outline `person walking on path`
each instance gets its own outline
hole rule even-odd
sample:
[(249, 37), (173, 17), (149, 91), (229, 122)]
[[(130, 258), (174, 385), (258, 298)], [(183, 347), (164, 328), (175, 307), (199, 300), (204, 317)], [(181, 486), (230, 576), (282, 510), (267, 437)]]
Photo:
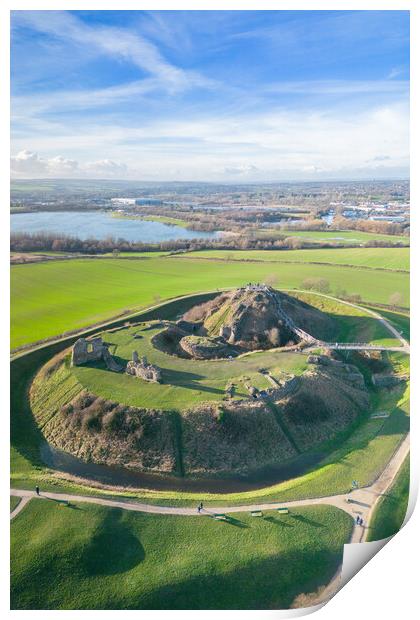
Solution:
[(38, 485), (35, 487), (36, 495), (39, 496), (40, 494), (40, 489)]
[(201, 511), (201, 504), (199, 504), (197, 508), (197, 511), (200, 515)]
[(203, 507), (203, 502), (200, 502), (200, 512), (203, 510), (204, 506)]

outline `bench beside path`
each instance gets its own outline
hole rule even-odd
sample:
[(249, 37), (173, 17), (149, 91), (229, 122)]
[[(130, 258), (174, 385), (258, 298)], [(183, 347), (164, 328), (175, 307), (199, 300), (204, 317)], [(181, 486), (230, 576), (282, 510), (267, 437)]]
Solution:
[(43, 492), (38, 497), (34, 491), (23, 489), (11, 489), (10, 494), (23, 499), (10, 514), (11, 519), (17, 516), (31, 499), (53, 500), (59, 502), (82, 502), (102, 505), (107, 507), (152, 514), (156, 514), (200, 517), (243, 512), (262, 512), (285, 508), (289, 509), (313, 505), (329, 505), (343, 510), (354, 518), (358, 515), (364, 520), (366, 527), (353, 527), (351, 542), (362, 542), (366, 537), (366, 532), (369, 519), (377, 501), (391, 485), (409, 451), (409, 434), (407, 434), (380, 475), (370, 486), (354, 490), (346, 494), (282, 502), (270, 502), (230, 506), (213, 506), (209, 509), (204, 508), (199, 514), (196, 508), (190, 507), (164, 506), (139, 502), (63, 493)]

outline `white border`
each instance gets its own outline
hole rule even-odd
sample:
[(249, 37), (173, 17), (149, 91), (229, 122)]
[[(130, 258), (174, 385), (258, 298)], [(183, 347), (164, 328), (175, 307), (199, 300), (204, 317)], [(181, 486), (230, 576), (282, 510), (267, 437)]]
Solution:
[[(411, 56), (412, 62), (411, 85), (411, 134), (413, 143), (411, 149), (411, 195), (413, 228), (412, 233), (412, 318), (419, 316), (419, 304), (416, 286), (418, 258), (417, 234), (418, 230), (418, 215), (415, 210), (420, 209), (419, 174), (419, 123), (418, 70), (420, 54), (418, 39), (420, 35), (419, 20), (420, 12), (414, 0), (352, 0), (345, 1), (291, 0), (200, 0), (195, 1), (167, 0), (141, 1), (91, 0), (3, 0), (0, 6), (1, 88), (0, 144), (2, 180), (0, 185), (1, 205), (1, 273), (4, 292), (9, 275), (9, 129), (9, 10), (208, 10), (411, 10)], [(418, 508), (403, 530), (360, 572), (318, 614), (319, 619), (362, 619), (379, 616), (384, 620), (400, 616), (408, 620), (418, 615), (418, 551), (420, 547), (420, 513)], [(7, 399), (2, 398), (2, 431), (0, 435), (2, 518), (2, 534), (9, 532), (9, 482), (8, 478), (9, 456), (8, 408)], [(228, 612), (199, 610), (190, 612), (180, 611), (133, 612), (144, 616), (181, 618), (193, 614), (208, 618), (272, 618), (297, 616), (301, 609), (292, 614), (288, 611)], [(420, 463), (419, 450), (419, 423), (416, 419), (419, 387), (412, 381), (412, 424), (411, 435), (414, 448), (411, 455), (411, 483), (410, 510), (413, 510), (419, 479)], [(1, 559), (1, 610), (20, 617), (29, 613), (40, 619), (44, 613), (56, 615), (56, 611), (9, 612), (9, 569), (8, 554), (3, 544)], [(1, 307), (1, 326), (3, 330), (1, 345), (0, 376), (2, 380), (2, 395), (7, 394), (9, 336), (8, 329), (8, 306), (4, 297)], [(416, 377), (418, 365), (418, 322), (412, 321), (412, 353), (411, 357), (412, 373)], [(112, 614), (113, 619), (129, 612), (101, 611), (87, 611), (82, 613), (92, 615)], [(64, 615), (82, 612), (62, 611)]]

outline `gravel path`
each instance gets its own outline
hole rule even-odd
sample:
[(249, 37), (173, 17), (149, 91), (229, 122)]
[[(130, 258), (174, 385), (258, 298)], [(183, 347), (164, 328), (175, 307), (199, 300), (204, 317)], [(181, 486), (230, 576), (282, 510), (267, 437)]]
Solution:
[(10, 494), (23, 499), (10, 515), (11, 520), (19, 513), (30, 499), (39, 499), (66, 502), (82, 502), (95, 504), (132, 511), (154, 514), (179, 515), (199, 518), (216, 514), (226, 514), (243, 512), (275, 510), (279, 508), (293, 508), (321, 504), (333, 506), (343, 510), (355, 518), (358, 514), (366, 524), (362, 527), (358, 526), (354, 527), (350, 542), (360, 542), (365, 539), (368, 521), (375, 505), (380, 496), (384, 494), (392, 483), (401, 465), (409, 451), (409, 433), (401, 443), (391, 459), (381, 474), (370, 486), (352, 491), (347, 494), (334, 495), (323, 497), (283, 502), (258, 503), (258, 504), (213, 507), (204, 510), (199, 514), (195, 508), (187, 507), (162, 506), (133, 501), (114, 500), (97, 497), (63, 493), (43, 492), (38, 496), (32, 490), (11, 489)]

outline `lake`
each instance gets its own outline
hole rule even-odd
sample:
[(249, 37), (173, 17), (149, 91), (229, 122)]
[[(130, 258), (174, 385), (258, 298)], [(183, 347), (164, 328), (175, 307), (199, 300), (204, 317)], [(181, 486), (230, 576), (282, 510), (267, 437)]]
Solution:
[(219, 232), (201, 232), (189, 230), (182, 227), (144, 220), (113, 217), (110, 213), (99, 211), (76, 212), (72, 211), (64, 212), (42, 212), (15, 214), (11, 214), (11, 233), (42, 233), (66, 235), (84, 240), (89, 238), (104, 239), (111, 237), (124, 239), (128, 241), (153, 242), (168, 241), (182, 239), (209, 239), (219, 237)]

